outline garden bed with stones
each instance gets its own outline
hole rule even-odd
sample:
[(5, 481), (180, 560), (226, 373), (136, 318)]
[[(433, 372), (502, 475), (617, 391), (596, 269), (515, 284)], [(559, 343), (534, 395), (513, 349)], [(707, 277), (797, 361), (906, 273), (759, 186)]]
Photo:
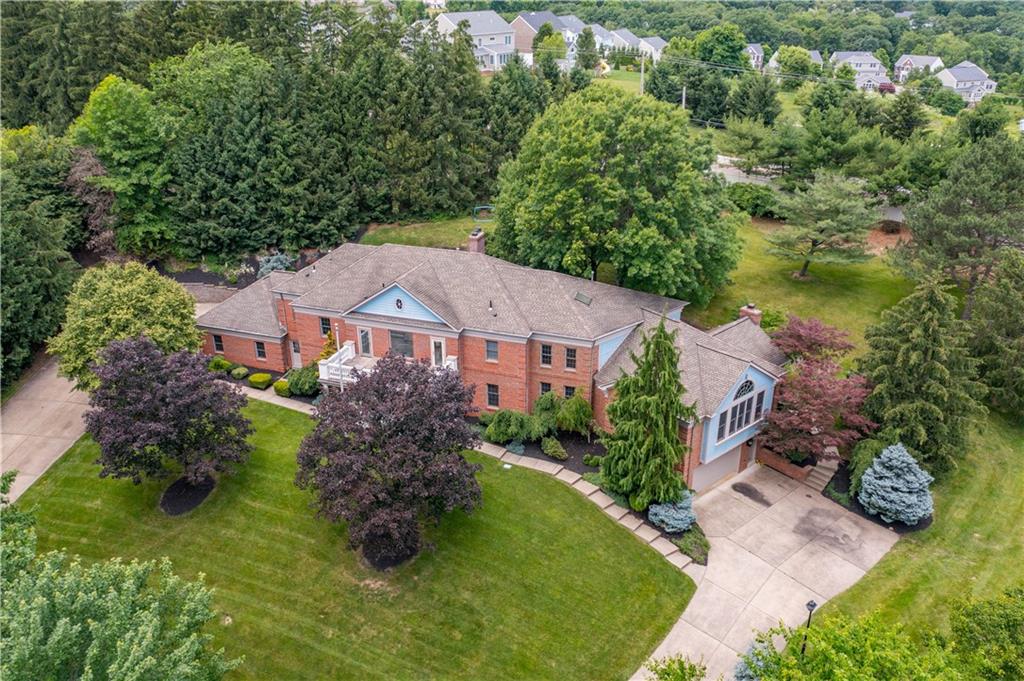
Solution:
[(587, 442), (587, 438), (576, 433), (560, 433), (556, 436), (568, 455), (568, 459), (561, 461), (548, 456), (542, 451), (540, 442), (533, 442), (525, 443), (523, 455), (533, 458), (556, 463), (573, 472), (580, 474), (598, 471), (597, 467), (583, 464), (583, 455), (590, 454), (597, 456), (603, 456), (607, 453), (605, 447), (597, 441), (596, 436), (592, 436), (591, 441)]
[(848, 463), (842, 462), (836, 472), (821, 494), (827, 498), (861, 517), (901, 535), (919, 531), (925, 529), (933, 523), (933, 516), (923, 519), (913, 526), (898, 521), (886, 522), (880, 516), (868, 513), (854, 495), (850, 494), (851, 478)]

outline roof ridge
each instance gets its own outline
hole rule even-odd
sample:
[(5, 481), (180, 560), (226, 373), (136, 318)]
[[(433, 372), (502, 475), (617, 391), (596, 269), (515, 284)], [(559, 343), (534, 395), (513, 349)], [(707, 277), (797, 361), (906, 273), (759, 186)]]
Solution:
[(358, 263), (369, 257), (379, 249), (381, 245), (360, 244), (356, 242), (345, 242), (340, 246), (328, 252), (326, 256), (312, 263), (298, 272), (296, 274), (310, 267), (314, 267), (318, 261), (329, 258), (331, 254), (349, 244), (361, 247), (365, 247), (367, 249), (356, 259), (322, 281), (316, 283), (298, 296), (297, 300), (316, 290), (332, 281)]

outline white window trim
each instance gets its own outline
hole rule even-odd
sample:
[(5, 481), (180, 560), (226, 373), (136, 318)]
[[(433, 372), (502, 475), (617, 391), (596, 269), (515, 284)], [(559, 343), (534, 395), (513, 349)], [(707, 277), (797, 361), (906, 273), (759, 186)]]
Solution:
[[(495, 364), (499, 363), (500, 359), (500, 345), (498, 341), (493, 339), (485, 339), (484, 349), (485, 351), (485, 362)], [(488, 343), (495, 343), (496, 347), (496, 357), (492, 360), (488, 355)]]
[[(430, 344), (431, 362), (434, 367), (443, 367), (447, 357), (446, 346), (446, 340), (442, 337), (430, 337)], [(441, 363), (437, 364), (435, 361), (436, 358), (434, 353), (435, 343), (439, 342), (441, 343)]]
[[(211, 334), (211, 340), (213, 344), (214, 353), (224, 355), (224, 350), (223, 335), (219, 334)], [(218, 339), (220, 339), (220, 345), (221, 347), (218, 351), (217, 347), (218, 343)]]
[[(373, 357), (373, 335), (372, 330), (368, 327), (357, 327), (356, 332), (357, 350), (358, 356), (369, 357)], [(369, 340), (369, 354), (363, 353), (361, 339), (361, 334), (365, 331)]]
[[(554, 347), (550, 344), (545, 343), (541, 345), (539, 351), (539, 366), (546, 368), (551, 368), (553, 364)], [(544, 348), (547, 347), (550, 351), (549, 356), (549, 360), (546, 364), (544, 361)]]
[[(266, 362), (267, 358), (266, 345), (264, 341), (254, 341), (254, 354), (257, 361)], [(261, 357), (259, 353), (259, 346), (263, 344), (263, 356)]]
[[(730, 439), (752, 427), (764, 421), (769, 409), (767, 402), (767, 390), (758, 390), (756, 383), (752, 391), (745, 394), (738, 399), (733, 401), (724, 409), (716, 414), (712, 422), (712, 426), (716, 437), (715, 442), (716, 446)], [(729, 433), (729, 423), (731, 419), (731, 412), (734, 407), (747, 401), (750, 401), (751, 421), (744, 426)], [(762, 406), (761, 416), (756, 419), (752, 418), (756, 409), (756, 399), (759, 394), (765, 394), (765, 402)], [(718, 424), (724, 414), (726, 421), (725, 435), (718, 439)]]

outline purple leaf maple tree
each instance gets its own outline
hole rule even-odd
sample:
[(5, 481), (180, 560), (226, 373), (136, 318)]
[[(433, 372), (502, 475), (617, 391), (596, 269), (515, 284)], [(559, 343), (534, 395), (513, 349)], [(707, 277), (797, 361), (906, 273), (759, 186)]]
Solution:
[(787, 356), (794, 358), (839, 357), (855, 347), (847, 339), (847, 333), (837, 328), (824, 324), (821, 320), (814, 318), (801, 318), (794, 315), (789, 315), (787, 323), (772, 334), (772, 340)]
[(463, 418), (472, 408), (473, 387), (464, 385), (455, 371), (437, 371), (423, 362), (411, 362), (390, 353), (379, 360), (372, 372), (359, 374), (355, 383), (345, 386), (344, 392), (332, 391), (322, 398), (317, 410), (318, 425), (299, 447), (296, 483), (300, 488), (314, 490), (316, 514), (333, 522), (347, 521), (351, 548), (361, 549), (368, 561), (380, 569), (412, 558), (420, 550), (422, 522), (439, 520), (442, 515), (458, 508), (468, 512), (479, 505), (482, 494), (474, 473), (481, 467), (467, 462), (460, 453), (478, 443), (477, 433)]
[(252, 431), (251, 423), (240, 412), (247, 399), (232, 386), (219, 380), (207, 367), (207, 359), (200, 354), (183, 351), (165, 355), (155, 343), (146, 337), (111, 342), (100, 354), (100, 361), (93, 368), (101, 383), (90, 397), (91, 410), (85, 414), (87, 430), (100, 447), (101, 477), (129, 478), (137, 484), (145, 477), (166, 475), (169, 463), (179, 464), (190, 483), (198, 484), (215, 473), (231, 473), (237, 465), (247, 461), (252, 449), (246, 438)]
[(837, 451), (841, 457), (853, 444), (873, 431), (878, 426), (860, 412), (863, 404), (871, 389), (864, 376), (854, 375), (843, 378), (838, 375), (838, 365), (829, 359), (806, 359), (778, 384), (775, 405), (765, 418), (766, 424), (761, 435), (762, 443), (775, 451), (795, 459), (810, 454), (820, 459), (835, 458)]

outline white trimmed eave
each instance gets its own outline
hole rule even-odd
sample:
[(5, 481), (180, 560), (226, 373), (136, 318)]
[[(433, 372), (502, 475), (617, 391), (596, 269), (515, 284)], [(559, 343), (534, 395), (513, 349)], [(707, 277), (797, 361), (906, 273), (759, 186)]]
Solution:
[(201, 330), (217, 335), (227, 335), (249, 339), (262, 341), (269, 340), (279, 342), (285, 338), (286, 334), (284, 330), (277, 336), (257, 333), (207, 324), (197, 323), (197, 327)]

